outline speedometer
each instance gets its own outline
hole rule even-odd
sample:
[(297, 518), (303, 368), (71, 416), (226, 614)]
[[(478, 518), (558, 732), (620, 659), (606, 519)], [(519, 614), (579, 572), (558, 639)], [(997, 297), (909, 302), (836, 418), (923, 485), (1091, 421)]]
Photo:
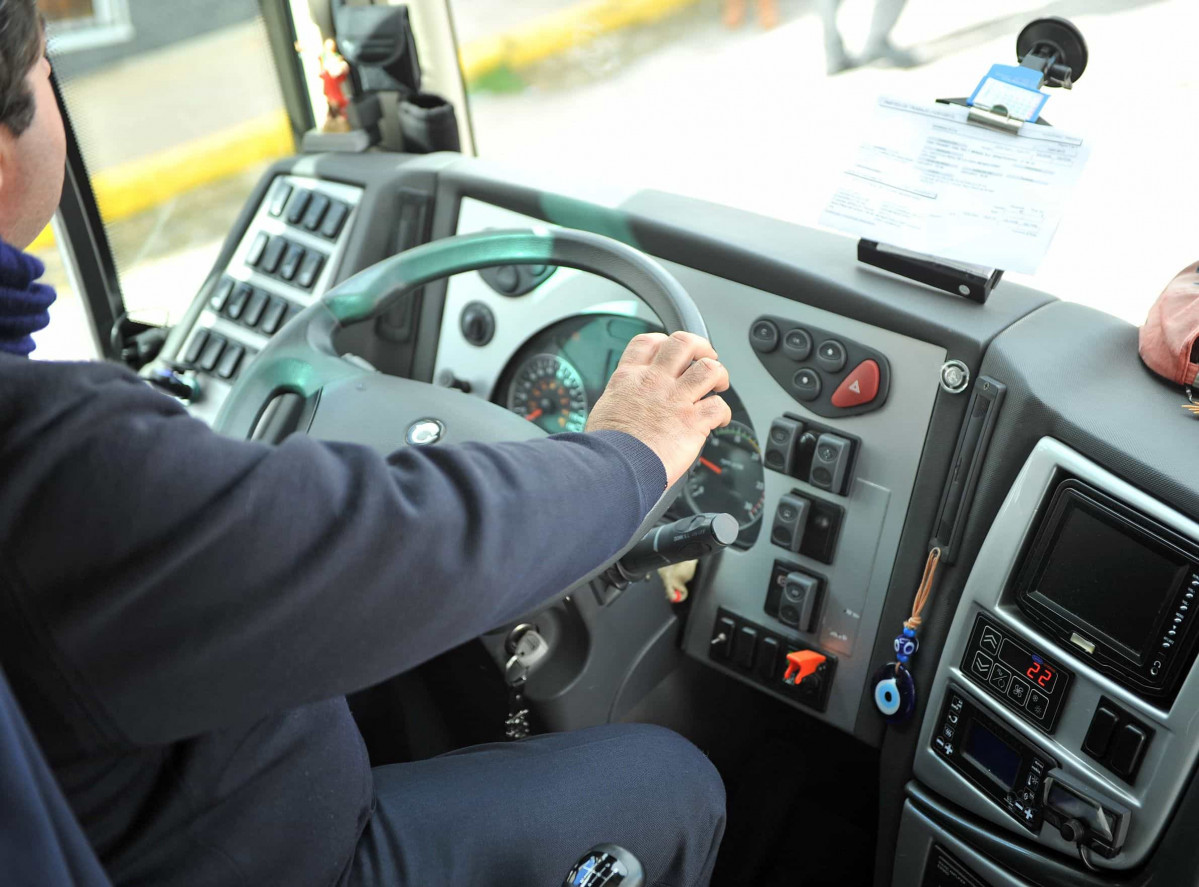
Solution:
[(510, 386), (507, 407), (550, 433), (579, 432), (584, 430), (589, 408), (586, 392), (578, 370), (562, 356), (551, 354), (537, 354), (530, 358), (517, 369)]
[(736, 518), (742, 531), (759, 522), (763, 510), (765, 485), (760, 448), (752, 430), (740, 422), (731, 422), (727, 427), (714, 429), (706, 442), (701, 454), (686, 483), (685, 494), (689, 505), (697, 512), (727, 512)]

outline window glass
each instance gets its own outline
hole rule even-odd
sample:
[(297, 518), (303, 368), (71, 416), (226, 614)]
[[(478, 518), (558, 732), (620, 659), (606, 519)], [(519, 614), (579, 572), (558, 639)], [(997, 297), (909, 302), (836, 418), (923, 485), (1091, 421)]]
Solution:
[[(94, 189), (117, 266), (127, 310), (132, 318), (157, 325), (179, 321), (210, 269), (249, 192), (271, 160), (293, 153), (294, 144), (257, 0), (39, 0), (50, 22), (49, 51)], [(69, 37), (91, 25), (112, 24), (120, 13), (128, 25), (125, 38), (106, 45), (83, 45)], [(51, 229), (46, 229), (32, 249), (48, 264), (48, 281), (69, 290)], [(54, 341), (54, 357), (72, 351), (72, 344), (48, 329), (38, 341)], [(87, 327), (73, 345), (79, 355), (94, 353)]]
[(128, 0), (40, 0), (39, 6), (48, 23), (50, 32), (56, 41), (60, 51), (75, 50), (128, 41), (133, 35), (129, 11)]
[[(1169, 279), (1196, 257), (1194, 144), (1199, 143), (1199, 116), (1190, 112), (1199, 96), (1194, 60), (1195, 0), (1116, 0), (1046, 5), (1038, 0), (843, 0), (629, 0), (617, 4), (568, 0), (451, 0), (479, 156), (588, 182), (595, 180), (695, 196), (814, 226), (838, 174), (853, 159), (880, 94), (922, 100), (969, 95), (993, 63), (1016, 64), (1016, 35), (1034, 17), (1065, 14), (1082, 30), (1090, 49), (1089, 66), (1074, 90), (1052, 89), (1043, 114), (1052, 123), (1091, 140), (1094, 151), (1047, 257), (1034, 277), (1008, 276), (1064, 298), (1084, 302), (1137, 323)], [(836, 13), (836, 31), (824, 27), (830, 11)]]

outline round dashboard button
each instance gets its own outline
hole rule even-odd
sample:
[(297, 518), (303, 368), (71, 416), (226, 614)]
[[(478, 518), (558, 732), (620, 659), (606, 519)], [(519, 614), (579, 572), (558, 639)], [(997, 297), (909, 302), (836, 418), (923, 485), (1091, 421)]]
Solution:
[(754, 323), (751, 329), (750, 336), (752, 347), (760, 353), (770, 353), (777, 348), (780, 336), (779, 330), (776, 324), (769, 320), (761, 319)]
[(840, 342), (834, 339), (828, 339), (821, 343), (817, 350), (816, 361), (823, 369), (829, 372), (839, 372), (845, 365), (847, 359), (845, 346)]
[(519, 273), (514, 266), (502, 266), (496, 270), (494, 278), (496, 284), (502, 292), (509, 293), (515, 292), (519, 286)]
[(792, 385), (795, 396), (804, 401), (812, 401), (819, 397), (822, 387), (821, 379), (818, 373), (811, 369), (805, 368), (798, 371), (793, 378)]
[(783, 341), (783, 350), (786, 355), (793, 360), (798, 361), (806, 360), (812, 352), (812, 338), (808, 332), (800, 328), (795, 328), (787, 332)]

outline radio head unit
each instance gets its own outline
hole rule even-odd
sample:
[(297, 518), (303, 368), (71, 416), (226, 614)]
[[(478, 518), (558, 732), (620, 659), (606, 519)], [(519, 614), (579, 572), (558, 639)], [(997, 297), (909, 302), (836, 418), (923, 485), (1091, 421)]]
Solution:
[(1197, 636), (1196, 597), (1199, 592), (1199, 547), (1176, 532), (1078, 480), (1071, 479), (1058, 484), (1016, 577), (1015, 597), (1021, 610), (1067, 647), (1081, 650), (1097, 669), (1148, 699), (1171, 702), (1194, 655)]

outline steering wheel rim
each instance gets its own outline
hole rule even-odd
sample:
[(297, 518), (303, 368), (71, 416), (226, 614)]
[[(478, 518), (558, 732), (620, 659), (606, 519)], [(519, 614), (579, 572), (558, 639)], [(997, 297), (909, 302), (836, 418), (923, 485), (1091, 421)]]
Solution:
[(331, 383), (371, 372), (338, 356), (334, 344), (335, 334), (344, 326), (373, 319), (423, 285), (454, 275), (496, 265), (539, 264), (567, 267), (602, 276), (628, 289), (657, 314), (668, 334), (680, 330), (707, 337), (707, 328), (697, 307), (680, 284), (658, 262), (626, 244), (604, 236), (576, 229), (496, 229), (437, 240), (392, 256), (345, 280), (286, 324), (243, 371), (222, 406), (215, 423), (217, 430), (232, 437), (249, 438), (268, 403), (277, 395), (288, 392), (309, 398)]

